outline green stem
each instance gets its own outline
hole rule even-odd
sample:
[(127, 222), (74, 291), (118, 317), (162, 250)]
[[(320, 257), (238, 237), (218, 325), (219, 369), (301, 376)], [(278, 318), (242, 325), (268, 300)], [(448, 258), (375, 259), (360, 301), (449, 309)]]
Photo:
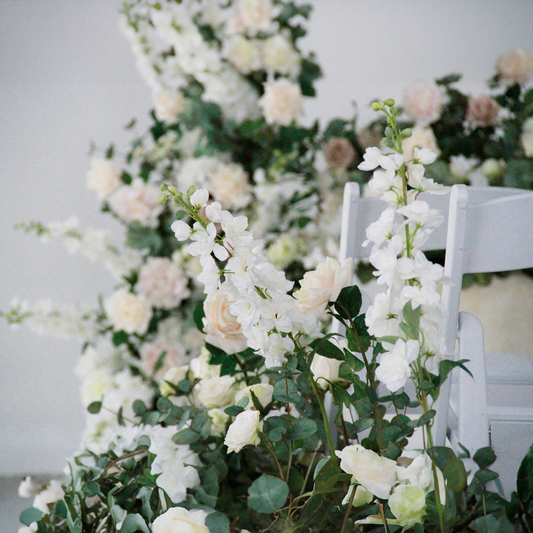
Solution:
[(341, 531), (340, 533), (344, 533), (345, 531), (348, 519), (351, 512), (352, 507), (354, 498), (356, 493), (357, 487), (354, 486), (352, 493), (349, 500), (348, 506), (345, 513), (342, 526)]
[(323, 418), (325, 431), (328, 444), (330, 450), (330, 454), (333, 455), (335, 450), (335, 446), (333, 440), (329, 426), (329, 421), (320, 393), (316, 384), (312, 376), (310, 374), (309, 379), (318, 402), (321, 412)]

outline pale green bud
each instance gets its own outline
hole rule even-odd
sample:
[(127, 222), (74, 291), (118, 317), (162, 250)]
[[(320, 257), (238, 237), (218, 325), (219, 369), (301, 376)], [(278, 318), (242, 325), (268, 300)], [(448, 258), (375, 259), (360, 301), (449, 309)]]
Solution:
[(385, 130), (385, 135), (387, 138), (392, 139), (394, 135), (394, 131), (391, 126), (387, 126)]
[(390, 98), (388, 100), (387, 98), (384, 102), (383, 101), (384, 105), (391, 107), (395, 105), (395, 100), (391, 98)]
[(401, 134), (402, 138), (406, 139), (412, 136), (412, 130), (409, 128), (407, 128), (403, 130), (402, 129)]
[(177, 191), (176, 187), (175, 186), (172, 186), (168, 187), (169, 192), (175, 195), (176, 195)]
[(167, 201), (167, 197), (165, 196), (161, 196), (158, 200), (158, 204), (163, 205), (165, 205)]
[(160, 187), (160, 190), (164, 192), (164, 191), (168, 190), (166, 189), (168, 188), (166, 183), (162, 183)]
[(377, 101), (372, 103), (372, 109), (375, 111), (383, 110), (384, 109), (382, 103), (381, 103)]
[(386, 139), (383, 139), (383, 145), (387, 147), (388, 148), (393, 148), (394, 146), (394, 144), (391, 139), (388, 138), (384, 138)]

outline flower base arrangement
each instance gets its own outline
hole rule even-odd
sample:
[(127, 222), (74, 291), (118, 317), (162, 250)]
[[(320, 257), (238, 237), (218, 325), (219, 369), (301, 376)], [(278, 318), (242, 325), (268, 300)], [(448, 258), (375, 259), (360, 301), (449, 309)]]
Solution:
[[(161, 204), (175, 204), (177, 220), (172, 225), (173, 233), (200, 265), (198, 278), (207, 297), (196, 316), (198, 326), (206, 336), (200, 355), (184, 365), (167, 369), (154, 400), (135, 399), (128, 414), (116, 412), (119, 426), (106, 450), (96, 452), (89, 449), (69, 460), (70, 480), (60, 488), (53, 485), (37, 495), (34, 505), (21, 516), (29, 532), (175, 532), (220, 533), (278, 531), (350, 532), (356, 530), (381, 531), (530, 531), (533, 526), (533, 452), (526, 457), (519, 473), (518, 489), (509, 502), (488, 487), (499, 476), (489, 468), (496, 458), (490, 447), (480, 450), (472, 457), (478, 468), (470, 473), (450, 448), (432, 446), (431, 426), (441, 385), (454, 367), (464, 367), (466, 361), (450, 361), (443, 356), (439, 328), (442, 315), (438, 285), (442, 280), (442, 268), (428, 261), (419, 247), (443, 217), (416, 196), (422, 191), (445, 195), (446, 189), (425, 176), (425, 168), (437, 155), (428, 149), (416, 149), (411, 157), (404, 156), (403, 142), (412, 132), (398, 127), (398, 110), (391, 99), (373, 105), (386, 114), (388, 125), (383, 143), (389, 150), (367, 149), (361, 169), (375, 171), (368, 188), (389, 204), (380, 218), (368, 228), (367, 235), (376, 276), (388, 290), (362, 315), (360, 290), (351, 284), (352, 264), (328, 259), (301, 279), (298, 288), (266, 258), (264, 245), (248, 229), (248, 218), (231, 214), (204, 189), (191, 186), (185, 193), (164, 183)], [(342, 324), (345, 335), (323, 333), (322, 320), (328, 314)], [(423, 449), (409, 450), (409, 440), (417, 430), (423, 433)], [(105, 405), (105, 399), (91, 403), (88, 410), (97, 416)], [(403, 388), (409, 379), (414, 383), (415, 395), (409, 398)], [(389, 391), (384, 395), (378, 387), (381, 381)], [(27, 479), (25, 492), (35, 490)], [(413, 418), (415, 407), (422, 411)]]

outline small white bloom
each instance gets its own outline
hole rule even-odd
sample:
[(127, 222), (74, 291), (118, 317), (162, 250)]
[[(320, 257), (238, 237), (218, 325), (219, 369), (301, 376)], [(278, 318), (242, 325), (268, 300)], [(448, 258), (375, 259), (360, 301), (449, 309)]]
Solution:
[(376, 376), (391, 392), (395, 392), (406, 384), (407, 380), (411, 375), (410, 363), (418, 358), (420, 346), (418, 341), (414, 340), (408, 340), (407, 342), (402, 339), (398, 339), (395, 344), (393, 350), (382, 354), (379, 366), (376, 371)]
[(183, 241), (188, 239), (191, 235), (192, 230), (190, 226), (183, 220), (172, 222), (171, 229), (175, 234), (178, 241)]
[(228, 429), (224, 443), (228, 448), (228, 452), (240, 452), (244, 446), (249, 445), (257, 446), (261, 440), (259, 434), (262, 429), (263, 423), (260, 419), (260, 415), (259, 411), (253, 410), (245, 410), (238, 415)]
[(251, 199), (252, 188), (249, 182), (248, 176), (244, 169), (240, 164), (234, 163), (228, 164), (221, 164), (209, 178), (209, 187), (214, 197), (225, 206), (231, 208), (240, 208), (244, 207), (250, 203)]
[(399, 524), (407, 527), (411, 527), (417, 523), (422, 523), (425, 514), (426, 498), (426, 494), (419, 486), (404, 485), (400, 485), (394, 488), (393, 493), (389, 499), (389, 506), (393, 514), (399, 522)]
[(45, 489), (38, 494), (34, 499), (33, 506), (41, 511), (47, 515), (50, 511), (48, 505), (56, 502), (62, 499), (65, 494), (63, 490), (60, 482), (56, 480), (51, 480), (47, 485)]
[(435, 161), (438, 156), (438, 154), (428, 148), (423, 148), (414, 147), (413, 159), (423, 165), (430, 165)]
[(209, 193), (207, 189), (202, 188), (197, 190), (190, 196), (190, 201), (193, 206), (197, 208), (200, 208), (205, 205), (208, 201), (209, 197)]
[(294, 78), (299, 74), (300, 68), (300, 55), (294, 48), (291, 42), (282, 35), (278, 34), (262, 41), (262, 58), (266, 68), (274, 72), (280, 73)]
[(303, 103), (303, 99), (299, 85), (284, 78), (280, 78), (272, 82), (265, 83), (265, 93), (259, 101), (259, 104), (263, 111), (267, 124), (276, 124), (284, 126), (288, 126), (301, 114)]
[(379, 166), (379, 159), (383, 154), (378, 148), (374, 147), (370, 147), (366, 149), (364, 156), (363, 154), (364, 161), (358, 165), (358, 169), (365, 171), (371, 171), (375, 169)]
[(342, 361), (325, 357), (315, 353), (310, 369), (319, 387), (323, 389), (329, 388), (330, 382), (336, 382), (340, 381), (339, 374), (339, 369)]
[(36, 495), (40, 490), (38, 485), (33, 482), (31, 477), (27, 476), (19, 485), (18, 489), (18, 493), (19, 497), (24, 498), (29, 498)]

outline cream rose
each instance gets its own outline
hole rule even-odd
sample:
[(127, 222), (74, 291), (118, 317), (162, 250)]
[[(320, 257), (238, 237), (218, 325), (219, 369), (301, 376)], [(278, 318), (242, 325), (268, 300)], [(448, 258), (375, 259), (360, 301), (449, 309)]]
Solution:
[(467, 121), (475, 126), (486, 127), (496, 124), (500, 108), (496, 101), (488, 95), (484, 94), (476, 98), (470, 98), (468, 102), (468, 108), (466, 118)]
[(225, 41), (222, 52), (223, 56), (233, 64), (239, 72), (246, 74), (261, 68), (261, 61), (260, 50), (257, 42), (240, 35), (231, 38)]
[(262, 42), (262, 56), (263, 62), (266, 68), (278, 73), (289, 76), (294, 77), (298, 76), (300, 69), (300, 56), (288, 39), (281, 35), (277, 34), (267, 39)]
[(240, 208), (244, 207), (250, 203), (251, 199), (252, 186), (249, 182), (248, 176), (241, 164), (233, 163), (219, 165), (215, 171), (209, 178), (209, 188), (215, 199), (228, 208)]
[(328, 141), (323, 150), (324, 156), (329, 167), (335, 170), (345, 170), (355, 158), (356, 153), (350, 141), (343, 137), (333, 137)]
[(425, 148), (437, 153), (440, 153), (435, 136), (431, 128), (425, 127), (417, 126), (412, 129), (412, 136), (402, 141), (403, 147), (404, 157), (406, 161), (412, 160), (414, 156), (414, 149), (417, 148), (421, 149)]
[(122, 330), (131, 334), (135, 333), (144, 334), (147, 330), (152, 314), (150, 305), (144, 298), (129, 292), (125, 289), (120, 289), (112, 294), (105, 302), (104, 306), (108, 318), (116, 330)]
[(388, 499), (390, 494), (391, 489), (397, 482), (397, 466), (395, 462), (389, 459), (380, 456), (374, 452), (359, 445), (346, 446), (342, 451), (335, 451), (336, 454), (341, 460), (340, 468), (353, 476), (357, 482), (370, 492), (379, 498)]
[(205, 330), (207, 334), (206, 338), (206, 342), (218, 347), (230, 354), (236, 353), (245, 350), (247, 346), (247, 338), (243, 335), (241, 325), (237, 322), (236, 318), (230, 311), (230, 302), (227, 297), (226, 293), (219, 290), (207, 296), (204, 305), (205, 316), (204, 321)]
[(105, 200), (111, 196), (119, 187), (121, 185), (120, 172), (114, 163), (109, 159), (94, 158), (91, 162), (91, 168), (86, 174), (86, 187), (90, 190), (97, 193), (98, 200), (101, 201)]
[(315, 354), (310, 368), (317, 383), (322, 389), (327, 389), (329, 386), (329, 382), (335, 382), (340, 381), (339, 374), (339, 369), (342, 361), (325, 357), (318, 354)]
[(265, 93), (259, 101), (259, 104), (263, 111), (267, 123), (287, 126), (302, 113), (303, 99), (299, 85), (295, 84), (284, 78), (281, 78), (265, 84)]
[(250, 400), (245, 408), (246, 410), (255, 409), (252, 398), (252, 393), (254, 394), (261, 405), (265, 407), (272, 402), (273, 393), (274, 387), (266, 382), (249, 386), (237, 392), (234, 400), (236, 404), (245, 397)]
[(236, 29), (250, 34), (255, 35), (262, 31), (266, 32), (271, 30), (273, 19), (277, 12), (274, 7), (272, 0), (237, 0), (235, 7), (235, 17), (233, 23)]
[(429, 83), (417, 82), (407, 89), (404, 95), (404, 109), (411, 119), (420, 124), (428, 124), (438, 119), (440, 115), (443, 106), (446, 100), (446, 91), (444, 87), (438, 86), (434, 83)]
[(178, 121), (178, 115), (186, 110), (187, 104), (185, 98), (179, 93), (173, 93), (169, 91), (162, 91), (157, 93), (154, 97), (155, 115), (158, 120), (167, 124), (168, 125), (175, 125)]
[(224, 443), (228, 448), (228, 452), (240, 452), (244, 446), (249, 445), (257, 446), (261, 441), (259, 434), (262, 429), (263, 423), (260, 419), (260, 412), (253, 410), (245, 410), (238, 415), (228, 429)]
[(159, 188), (144, 183), (141, 179), (136, 179), (131, 186), (122, 186), (110, 197), (109, 202), (112, 209), (119, 217), (127, 223), (139, 222), (142, 226), (153, 227), (157, 227), (159, 215), (163, 212), (164, 207), (158, 203), (159, 198), (161, 195)]
[(320, 314), (325, 310), (326, 304), (330, 301), (335, 301), (343, 288), (348, 286), (352, 283), (353, 267), (353, 262), (351, 258), (346, 259), (342, 266), (337, 260), (328, 257), (325, 264), (323, 263), (319, 264), (316, 270), (308, 272), (305, 274), (301, 283), (301, 289), (293, 294), (297, 300), (297, 306), (304, 312), (311, 312), (316, 314)]
[(204, 407), (211, 408), (221, 408), (226, 407), (233, 403), (235, 395), (235, 390), (234, 388), (235, 380), (232, 376), (227, 375), (219, 377), (215, 377), (201, 380), (197, 387), (197, 395), (199, 400)]
[(500, 57), (497, 63), (496, 68), (498, 72), (498, 78), (499, 82), (505, 85), (512, 85), (516, 83), (525, 84), (529, 79), (533, 73), (533, 56), (527, 52), (519, 48), (511, 50), (506, 54)]
[(152, 305), (165, 309), (171, 309), (178, 306), (181, 302), (191, 294), (188, 288), (188, 281), (182, 270), (172, 261), (167, 258), (159, 257), (151, 257), (141, 269), (139, 273), (139, 279), (136, 288), (139, 294), (143, 295)]
[(152, 533), (209, 533), (209, 529), (205, 525), (205, 521), (207, 514), (205, 511), (197, 509), (189, 511), (180, 507), (174, 507), (169, 509), (153, 521), (152, 528)]

